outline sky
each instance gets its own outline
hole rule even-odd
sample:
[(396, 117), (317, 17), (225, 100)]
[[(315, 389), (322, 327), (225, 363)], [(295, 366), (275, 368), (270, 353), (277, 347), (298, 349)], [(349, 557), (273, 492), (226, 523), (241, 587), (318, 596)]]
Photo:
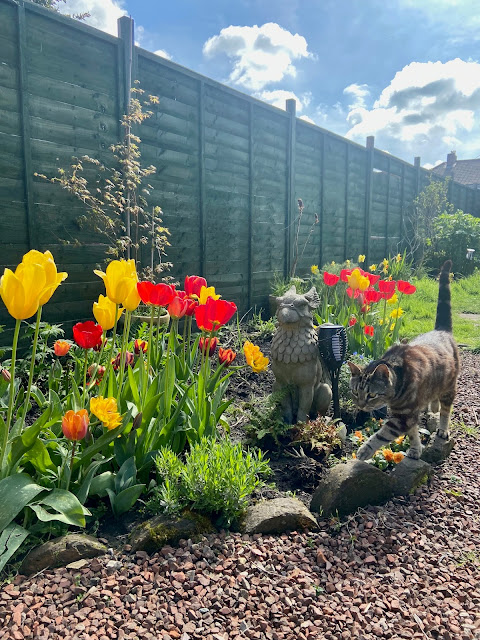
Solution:
[(422, 165), (428, 169), (446, 160), (446, 154), (455, 149), (459, 160), (480, 157), (480, 15), (476, 0), (234, 0), (177, 0), (170, 2), (155, 0), (67, 0), (60, 10), (66, 13), (90, 12), (87, 23), (116, 35), (118, 16), (129, 15), (135, 20), (135, 38), (138, 46), (283, 109), (287, 98), (296, 98), (299, 117), (362, 144), (368, 135), (375, 135), (375, 147), (413, 163), (414, 156), (420, 156)]

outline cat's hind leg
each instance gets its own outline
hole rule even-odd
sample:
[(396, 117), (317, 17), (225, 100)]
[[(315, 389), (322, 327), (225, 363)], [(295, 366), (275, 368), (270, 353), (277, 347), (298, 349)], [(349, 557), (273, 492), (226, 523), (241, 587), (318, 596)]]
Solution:
[(410, 446), (406, 454), (406, 456), (412, 459), (418, 460), (421, 455), (423, 447), (421, 441), (420, 435), (418, 429), (418, 425), (415, 425), (408, 433), (409, 440)]
[(453, 403), (453, 399), (450, 394), (440, 397), (440, 414), (439, 425), (435, 435), (444, 440), (448, 440), (450, 433), (449, 435), (450, 416), (452, 408)]

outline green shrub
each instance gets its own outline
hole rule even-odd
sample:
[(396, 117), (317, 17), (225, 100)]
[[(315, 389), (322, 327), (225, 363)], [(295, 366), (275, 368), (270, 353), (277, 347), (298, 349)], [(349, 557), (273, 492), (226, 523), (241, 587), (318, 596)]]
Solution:
[(436, 273), (443, 262), (447, 259), (451, 259), (453, 263), (453, 271), (464, 276), (472, 274), (478, 262), (477, 260), (468, 260), (466, 256), (468, 248), (474, 249), (478, 257), (480, 253), (480, 219), (458, 210), (452, 214), (442, 214), (433, 221), (433, 235), (426, 252), (426, 267)]
[(183, 462), (169, 449), (161, 449), (156, 459), (156, 465), (159, 482), (147, 504), (147, 510), (153, 513), (177, 513), (186, 508), (214, 516), (218, 524), (228, 526), (242, 515), (248, 504), (248, 498), (255, 489), (263, 485), (261, 477), (271, 474), (268, 464), (260, 451), (243, 451), (241, 444), (233, 444), (229, 439), (215, 440), (202, 438), (200, 442), (192, 445)]

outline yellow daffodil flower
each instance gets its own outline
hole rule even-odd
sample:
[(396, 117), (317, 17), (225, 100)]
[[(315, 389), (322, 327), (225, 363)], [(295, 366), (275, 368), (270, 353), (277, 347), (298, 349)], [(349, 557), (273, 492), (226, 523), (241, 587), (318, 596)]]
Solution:
[[(100, 324), (104, 331), (106, 331), (113, 328), (115, 324), (116, 304), (107, 297), (100, 294), (97, 302), (93, 302), (93, 314), (98, 324)], [(124, 308), (120, 307), (118, 310), (117, 320), (122, 315)]]
[(404, 310), (403, 309), (399, 307), (400, 308), (395, 309), (390, 313), (390, 317), (395, 319), (399, 318), (404, 314)]
[(395, 258), (397, 263), (398, 263), (402, 260), (402, 256), (399, 252), (399, 254), (397, 254)]
[(389, 264), (389, 263), (388, 259), (384, 258), (382, 262), (382, 263), (384, 267), (384, 268), (388, 268)]
[(318, 265), (311, 265), (310, 269), (312, 274), (316, 275), (317, 274), (319, 273), (319, 269)]
[(358, 257), (358, 263), (363, 263), (365, 261), (366, 257), (364, 254), (360, 254)]
[(387, 304), (391, 305), (395, 305), (398, 301), (398, 297), (396, 293), (395, 292), (391, 298), (387, 300)]
[(364, 291), (370, 286), (370, 282), (367, 277), (362, 275), (359, 269), (354, 269), (351, 275), (347, 279), (348, 284), (351, 289), (355, 290), (359, 289), (360, 291)]
[(122, 304), (127, 310), (132, 311), (136, 309), (140, 302), (140, 297), (137, 290), (138, 277), (136, 271), (134, 259), (126, 260), (122, 259), (111, 261), (106, 268), (106, 272), (95, 270), (94, 273), (103, 279), (106, 289), (107, 297), (116, 304)]
[(373, 272), (376, 271), (377, 267), (377, 265), (373, 264), (369, 267), (369, 271)]
[(117, 427), (121, 422), (121, 417), (118, 411), (117, 402), (114, 397), (105, 398), (102, 396), (90, 399), (90, 410), (104, 425), (109, 431)]
[(345, 262), (346, 266), (349, 267), (351, 263), (351, 262), (348, 258)]
[(210, 298), (217, 300), (222, 296), (215, 293), (215, 287), (212, 286), (208, 287), (202, 286), (200, 290), (199, 302), (200, 306), (206, 304), (207, 300)]
[(260, 351), (260, 347), (248, 341), (246, 341), (243, 348), (247, 364), (251, 367), (254, 372), (258, 373), (264, 371), (267, 367), (269, 362), (268, 358), (264, 357), (263, 353)]

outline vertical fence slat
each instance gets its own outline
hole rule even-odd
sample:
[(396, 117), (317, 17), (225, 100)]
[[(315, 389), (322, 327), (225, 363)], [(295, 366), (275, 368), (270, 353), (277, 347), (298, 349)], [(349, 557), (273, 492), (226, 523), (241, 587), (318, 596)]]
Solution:
[(326, 134), (322, 133), (321, 138), (321, 147), (320, 151), (321, 157), (321, 166), (319, 186), (320, 186), (320, 195), (319, 199), (320, 203), (320, 210), (319, 217), (320, 215), (319, 226), (319, 244), (318, 265), (321, 270), (323, 263), (323, 242), (324, 232), (323, 234), (324, 226), (324, 185), (325, 163), (325, 135)]
[(386, 200), (385, 223), (385, 231), (384, 254), (387, 258), (389, 250), (388, 244), (389, 244), (388, 240), (389, 222), (389, 209), (390, 187), (390, 182), (391, 174), (390, 176), (391, 166), (391, 161), (389, 156), (387, 162), (387, 187)]
[(33, 178), (30, 125), (29, 106), (28, 80), (27, 61), (27, 42), (25, 8), (23, 0), (19, 0), (17, 16), (18, 20), (17, 24), (18, 28), (18, 62), (19, 68), (18, 81), (18, 85), (20, 105), (20, 116), (22, 137), (23, 157), (24, 179), (24, 189), (27, 218), (29, 249), (39, 249), (36, 228), (33, 195)]
[(201, 276), (207, 277), (206, 258), (206, 231), (205, 208), (205, 142), (204, 119), (204, 104), (205, 88), (204, 81), (200, 79), (199, 84), (198, 119), (198, 133), (199, 147), (198, 151), (199, 157), (199, 219), (200, 251)]
[(371, 211), (372, 189), (372, 179), (374, 160), (374, 136), (368, 136), (366, 140), (366, 168), (365, 191), (365, 217), (364, 240), (364, 249), (366, 257), (366, 262), (368, 263), (370, 259), (370, 248), (371, 226)]
[(248, 121), (248, 134), (249, 138), (248, 142), (249, 158), (248, 157), (249, 165), (248, 177), (249, 183), (248, 206), (248, 295), (248, 308), (250, 309), (252, 305), (252, 298), (253, 294), (252, 290), (253, 284), (253, 222), (254, 200), (253, 179), (254, 173), (253, 154), (254, 150), (253, 139), (253, 104), (249, 102)]
[(295, 158), (296, 128), (296, 102), (293, 98), (286, 100), (286, 109), (290, 116), (289, 120), (287, 162), (287, 205), (285, 225), (286, 230), (285, 237), (285, 277), (291, 273), (295, 250), (298, 254), (298, 239), (295, 235), (295, 231), (297, 226), (295, 222), (295, 205), (294, 201), (295, 195)]
[(401, 178), (400, 209), (400, 219), (399, 240), (400, 246), (403, 250), (404, 245), (403, 240), (405, 229), (405, 166), (406, 165), (402, 164), (401, 173)]
[(344, 218), (344, 246), (343, 257), (344, 261), (349, 257), (348, 254), (348, 209), (349, 187), (349, 145), (347, 142), (346, 146), (345, 161), (345, 196), (344, 205), (345, 209)]

